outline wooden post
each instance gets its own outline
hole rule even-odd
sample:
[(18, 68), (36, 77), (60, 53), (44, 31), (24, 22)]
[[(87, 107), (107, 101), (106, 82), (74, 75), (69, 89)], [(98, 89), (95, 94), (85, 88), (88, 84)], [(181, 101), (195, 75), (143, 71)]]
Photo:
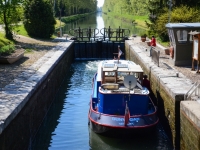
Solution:
[(197, 72), (195, 73), (200, 73), (199, 71), (200, 61), (199, 62), (200, 58), (200, 32), (195, 32), (197, 31), (192, 32), (192, 31), (188, 34), (191, 34), (193, 37), (193, 44), (192, 59), (192, 69), (190, 70), (194, 71), (195, 70), (194, 65), (196, 59), (197, 62)]

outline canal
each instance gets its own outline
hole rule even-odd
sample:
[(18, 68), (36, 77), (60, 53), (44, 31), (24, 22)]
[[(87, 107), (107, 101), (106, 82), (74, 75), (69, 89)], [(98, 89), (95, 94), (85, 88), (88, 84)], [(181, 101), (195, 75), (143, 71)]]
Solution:
[[(99, 12), (100, 13), (94, 14), (93, 14), (75, 22), (66, 24), (65, 26), (61, 28), (64, 35), (65, 34), (69, 34), (69, 32), (71, 29), (75, 29), (81, 27), (79, 28), (83, 29), (91, 27), (93, 29), (98, 28), (96, 29), (100, 29), (99, 30), (105, 27), (105, 28), (109, 28), (109, 26), (113, 29), (118, 29), (119, 27), (125, 29), (129, 29), (130, 31), (129, 37), (130, 36), (134, 34), (139, 35), (145, 31), (145, 29), (141, 28), (138, 27), (137, 24), (133, 24), (130, 22), (126, 22), (120, 19), (118, 19), (114, 17), (110, 17), (107, 15), (103, 14)], [(99, 36), (102, 34), (100, 33), (96, 34)]]
[(33, 150), (74, 150), (173, 150), (170, 140), (160, 124), (158, 124), (157, 128), (154, 134), (148, 134), (139, 136), (133, 135), (129, 137), (123, 137), (107, 136), (99, 135), (95, 133), (88, 128), (88, 114), (90, 97), (92, 90), (92, 78), (96, 72), (99, 61), (75, 61), (71, 66), (62, 84), (54, 102), (51, 107), (33, 143), (30, 144), (30, 149)]
[[(131, 137), (125, 137), (105, 136), (99, 135), (90, 130), (88, 126), (88, 113), (90, 97), (92, 90), (92, 78), (96, 72), (99, 61), (98, 60), (94, 61), (74, 61), (69, 70), (61, 86), (59, 91), (56, 96), (56, 98), (42, 124), (33, 142), (29, 144), (29, 149), (34, 150), (103, 150), (169, 150), (173, 150), (171, 142), (163, 128), (161, 124), (159, 123), (156, 130), (154, 134), (140, 135), (142, 136), (131, 135)], [(105, 27), (118, 28), (118, 27), (130, 29), (130, 35), (135, 34), (139, 34), (145, 30), (141, 29), (129, 23), (124, 22), (115, 18), (111, 18), (106, 15), (103, 15), (100, 13), (94, 14), (76, 22), (67, 24), (62, 28), (63, 33), (68, 34), (69, 30), (80, 27), (81, 28), (88, 28), (88, 27), (101, 29)]]

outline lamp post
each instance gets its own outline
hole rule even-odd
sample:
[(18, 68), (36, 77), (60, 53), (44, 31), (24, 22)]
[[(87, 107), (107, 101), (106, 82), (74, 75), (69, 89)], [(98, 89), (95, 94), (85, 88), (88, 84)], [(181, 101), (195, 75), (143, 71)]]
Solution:
[(54, 1), (53, 8), (54, 18), (55, 16), (55, 0)]
[(168, 23), (170, 23), (171, 11), (171, 7), (173, 6), (172, 1), (173, 0), (169, 0), (167, 3), (169, 6), (169, 16)]
[(60, 37), (62, 37), (62, 33), (61, 22), (61, 8), (60, 10)]

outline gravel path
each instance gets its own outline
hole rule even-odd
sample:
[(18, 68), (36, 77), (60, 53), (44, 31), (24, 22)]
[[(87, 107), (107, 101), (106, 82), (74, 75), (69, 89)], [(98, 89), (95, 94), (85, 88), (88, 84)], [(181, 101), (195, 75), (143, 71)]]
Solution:
[(47, 41), (35, 39), (19, 35), (16, 38), (17, 42), (18, 41), (17, 45), (21, 46), (22, 48), (26, 50), (26, 51), (23, 58), (12, 64), (0, 64), (0, 88), (2, 88), (9, 84), (10, 83), (22, 72), (27, 69), (39, 59), (47, 53), (47, 52), (58, 44), (58, 42)]

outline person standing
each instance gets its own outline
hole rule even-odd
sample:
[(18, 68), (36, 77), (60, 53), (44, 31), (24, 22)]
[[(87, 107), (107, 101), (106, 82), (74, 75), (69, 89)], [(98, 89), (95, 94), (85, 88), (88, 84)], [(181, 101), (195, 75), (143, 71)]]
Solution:
[(150, 82), (147, 78), (149, 77), (146, 75), (145, 76), (144, 74), (143, 79), (142, 85), (148, 89), (149, 91), (150, 89)]
[(154, 36), (153, 35), (151, 41), (150, 45), (155, 47), (156, 45), (156, 40)]
[(156, 46), (156, 40), (154, 36), (153, 35), (150, 43), (151, 48), (150, 49), (150, 56), (152, 56), (152, 48)]

